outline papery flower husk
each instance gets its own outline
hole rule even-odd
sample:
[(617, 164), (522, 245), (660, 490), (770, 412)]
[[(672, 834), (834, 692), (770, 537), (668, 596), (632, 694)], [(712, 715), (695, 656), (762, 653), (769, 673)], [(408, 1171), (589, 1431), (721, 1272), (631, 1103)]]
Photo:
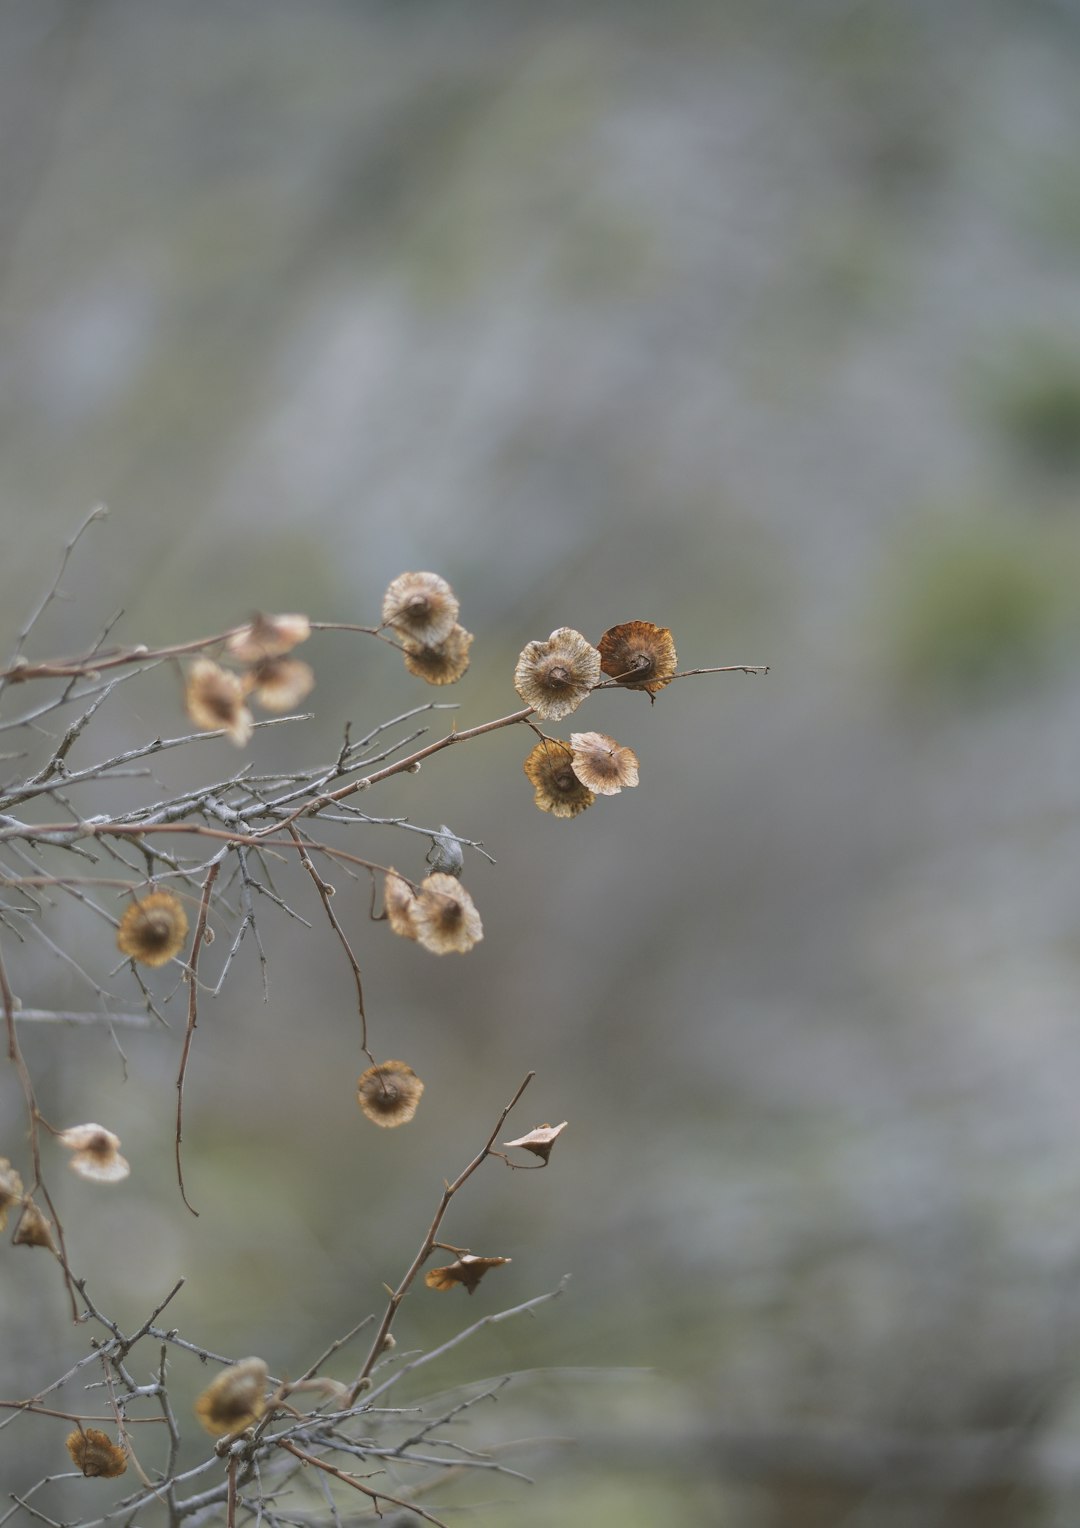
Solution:
[(99, 1429), (88, 1427), (71, 1431), (66, 1440), (66, 1447), (77, 1468), (88, 1478), (117, 1478), (126, 1472), (127, 1464), (124, 1450)]
[(261, 1358), (249, 1357), (222, 1371), (197, 1398), (194, 1405), (195, 1413), (204, 1429), (213, 1436), (223, 1436), (242, 1431), (258, 1422), (266, 1410), (265, 1392), (268, 1380), (268, 1366)]
[(232, 657), (243, 663), (258, 663), (263, 660), (280, 656), (310, 637), (311, 627), (307, 616), (296, 613), (273, 615), (256, 613), (249, 624), (235, 631), (226, 641), (226, 649)]
[(302, 660), (281, 656), (262, 659), (244, 675), (242, 682), (244, 690), (252, 695), (256, 702), (266, 710), (275, 713), (282, 713), (295, 707), (310, 693), (315, 683), (314, 670)]
[(385, 1128), (394, 1128), (410, 1121), (415, 1115), (425, 1085), (409, 1065), (399, 1060), (390, 1060), (366, 1070), (357, 1081), (358, 1103), (365, 1116), (374, 1123)]
[(119, 1153), (120, 1139), (112, 1132), (99, 1124), (89, 1123), (68, 1128), (56, 1137), (62, 1146), (74, 1152), (69, 1167), (79, 1175), (93, 1181), (112, 1182), (123, 1180), (130, 1174), (130, 1163)]
[(422, 880), (416, 900), (413, 915), (417, 941), (424, 947), (435, 954), (465, 953), (483, 938), (482, 922), (468, 892), (455, 877), (436, 871)]
[(460, 679), (469, 667), (469, 650), (474, 639), (472, 634), (456, 623), (445, 639), (437, 644), (426, 645), (407, 637), (404, 642), (404, 662), (407, 670), (432, 685), (441, 686), (453, 683)]
[(406, 572), (394, 579), (385, 591), (382, 606), (382, 623), (422, 646), (436, 646), (448, 638), (457, 621), (459, 603), (449, 583), (439, 575), (431, 572)]
[(33, 1200), (28, 1198), (24, 1203), (23, 1209), (12, 1238), (13, 1245), (43, 1246), (56, 1254), (57, 1250), (52, 1234), (50, 1222)]
[(605, 631), (598, 644), (603, 672), (624, 687), (648, 692), (651, 697), (671, 680), (677, 669), (677, 654), (670, 630), (648, 622), (632, 621), (614, 626)]
[(595, 795), (578, 778), (572, 768), (573, 751), (567, 743), (554, 739), (541, 739), (523, 762), (523, 769), (534, 788), (534, 802), (538, 808), (558, 818), (572, 819), (594, 803)]
[(198, 658), (190, 665), (185, 692), (185, 703), (189, 719), (205, 732), (222, 730), (235, 746), (244, 746), (250, 739), (254, 723), (250, 712), (244, 703), (243, 686), (238, 676), (206, 658)]
[(546, 641), (534, 641), (527, 644), (518, 657), (514, 675), (514, 685), (520, 697), (542, 720), (558, 720), (576, 710), (601, 678), (600, 653), (576, 630), (564, 627), (554, 630)]
[(12, 1207), (22, 1202), (23, 1192), (23, 1183), (20, 1175), (7, 1158), (0, 1158), (0, 1231), (6, 1227), (8, 1215)]
[(410, 884), (391, 866), (386, 873), (384, 884), (384, 907), (387, 919), (394, 933), (416, 941), (417, 931), (415, 916), (416, 897)]
[(598, 794), (611, 795), (619, 793), (623, 788), (637, 786), (639, 779), (639, 765), (635, 752), (600, 732), (571, 733), (572, 763), (573, 771), (586, 787)]
[(171, 891), (156, 891), (130, 905), (123, 914), (116, 935), (117, 948), (124, 955), (150, 967), (156, 967), (166, 964), (180, 953), (188, 932), (188, 919), (182, 903)]

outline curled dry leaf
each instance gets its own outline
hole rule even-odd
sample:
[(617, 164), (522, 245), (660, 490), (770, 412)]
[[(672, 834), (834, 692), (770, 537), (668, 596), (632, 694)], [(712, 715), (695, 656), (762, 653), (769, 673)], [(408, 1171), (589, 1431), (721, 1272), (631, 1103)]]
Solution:
[(165, 964), (179, 954), (188, 932), (188, 920), (182, 903), (171, 891), (157, 891), (129, 906), (122, 917), (117, 932), (116, 941), (118, 950), (127, 957), (154, 968)]
[(509, 1263), (511, 1259), (503, 1257), (483, 1257), (463, 1253), (453, 1264), (429, 1270), (425, 1276), (425, 1284), (430, 1288), (441, 1291), (452, 1289), (456, 1285), (464, 1286), (471, 1295), (484, 1275), (491, 1269)]
[(130, 1174), (130, 1163), (119, 1153), (120, 1139), (112, 1132), (98, 1124), (89, 1123), (67, 1128), (57, 1136), (60, 1144), (73, 1153), (70, 1163), (71, 1169), (81, 1176), (94, 1181), (111, 1182), (123, 1180)]
[(259, 1357), (248, 1357), (223, 1370), (197, 1398), (194, 1407), (195, 1413), (204, 1429), (215, 1437), (242, 1431), (260, 1420), (266, 1409), (265, 1393), (268, 1380), (268, 1366)]
[(569, 1123), (565, 1121), (556, 1126), (548, 1124), (539, 1125), (521, 1137), (511, 1141), (504, 1142), (504, 1146), (521, 1148), (541, 1158), (544, 1162), (548, 1161), (552, 1149), (558, 1137)]
[(424, 1090), (424, 1084), (409, 1065), (399, 1060), (391, 1060), (367, 1069), (358, 1080), (358, 1102), (362, 1111), (369, 1120), (383, 1127), (392, 1128), (408, 1122), (413, 1118)]
[(75, 1429), (66, 1439), (66, 1447), (77, 1468), (88, 1478), (117, 1478), (125, 1473), (127, 1466), (124, 1450), (103, 1432), (95, 1428)]
[(250, 739), (254, 723), (250, 712), (244, 703), (243, 686), (238, 676), (206, 658), (194, 660), (189, 670), (185, 694), (187, 714), (196, 726), (207, 731), (223, 730), (226, 736), (237, 746), (244, 746)]
[(619, 793), (623, 788), (637, 786), (639, 777), (637, 755), (631, 750), (604, 734), (597, 732), (571, 733), (572, 763), (573, 771), (586, 787), (599, 794), (608, 795)]

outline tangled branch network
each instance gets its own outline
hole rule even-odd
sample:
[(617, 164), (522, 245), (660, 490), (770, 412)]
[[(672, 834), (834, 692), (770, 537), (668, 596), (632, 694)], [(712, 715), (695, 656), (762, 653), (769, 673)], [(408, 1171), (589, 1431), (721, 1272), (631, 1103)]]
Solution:
[[(26, 651), (84, 533), (105, 516), (97, 509), (66, 546), (56, 578), (24, 625), (0, 674), (0, 730), (14, 745), (2, 757), (20, 767), (0, 789), (0, 994), (9, 1060), (24, 1105), (24, 1124), (0, 1144), (0, 1229), (13, 1220), (10, 1245), (57, 1264), (71, 1318), (94, 1332), (85, 1357), (31, 1395), (0, 1400), (0, 1429), (50, 1417), (71, 1426), (53, 1470), (8, 1490), (0, 1521), (82, 1525), (206, 1522), (333, 1523), (401, 1513), (401, 1521), (443, 1521), (424, 1501), (457, 1475), (526, 1477), (492, 1450), (467, 1449), (459, 1440), (462, 1415), (495, 1396), (507, 1379), (437, 1403), (399, 1408), (386, 1404), (392, 1388), (490, 1325), (538, 1310), (562, 1292), (559, 1287), (475, 1320), (435, 1347), (403, 1358), (395, 1350), (394, 1321), (413, 1287), (471, 1293), (508, 1260), (442, 1240), (443, 1219), (456, 1195), (488, 1160), (514, 1170), (546, 1167), (567, 1123), (535, 1125), (505, 1143), (499, 1139), (534, 1075), (527, 1072), (469, 1162), (444, 1184), (413, 1258), (381, 1306), (329, 1343), (296, 1380), (273, 1374), (268, 1359), (213, 1353), (162, 1320), (181, 1279), (135, 1328), (123, 1329), (92, 1296), (48, 1185), (57, 1149), (90, 1193), (122, 1193), (130, 1168), (115, 1131), (96, 1120), (57, 1122), (19, 1044), (27, 1025), (102, 1025), (117, 1043), (124, 1026), (164, 1026), (160, 981), (171, 976), (186, 989), (186, 1021), (176, 1064), (173, 1138), (178, 1196), (193, 1215), (183, 1167), (185, 1084), (203, 999), (220, 994), (245, 940), (254, 941), (265, 985), (268, 960), (258, 921), (268, 905), (311, 926), (275, 886), (275, 866), (290, 858), (302, 868), (356, 988), (359, 1118), (384, 1129), (400, 1128), (415, 1117), (426, 1085), (405, 1060), (376, 1058), (353, 936), (336, 910), (331, 872), (370, 879), (370, 919), (434, 955), (465, 954), (484, 936), (481, 915), (463, 882), (466, 853), (490, 857), (479, 840), (361, 811), (356, 798), (448, 749), (506, 729), (525, 729), (532, 743), (523, 765), (536, 808), (566, 821), (640, 781), (633, 749), (600, 731), (549, 732), (602, 688), (657, 694), (690, 674), (768, 671), (752, 664), (680, 670), (670, 630), (635, 619), (607, 629), (595, 645), (567, 626), (524, 646), (512, 674), (521, 707), (488, 721), (428, 737), (431, 715), (452, 707), (432, 701), (406, 709), (355, 739), (347, 724), (336, 756), (317, 767), (256, 772), (242, 757), (254, 733), (311, 720), (295, 711), (315, 686), (315, 670), (295, 653), (315, 633), (355, 633), (398, 651), (409, 674), (442, 689), (466, 674), (473, 637), (459, 622), (459, 603), (449, 583), (432, 572), (403, 572), (385, 590), (378, 623), (366, 626), (312, 620), (301, 614), (255, 615), (226, 631), (171, 646), (112, 645), (115, 620), (79, 655), (37, 660)], [(135, 676), (179, 667), (187, 726), (119, 750), (110, 745), (110, 700)], [(20, 988), (19, 952), (29, 940), (65, 963), (90, 995), (86, 1008), (51, 1009)], [(120, 958), (108, 984), (89, 974), (51, 931), (66, 900), (103, 925)], [(241, 754), (238, 766), (162, 796), (153, 760), (225, 736)], [(355, 840), (370, 823), (390, 824), (429, 842), (425, 871), (415, 878), (356, 852)], [(218, 1372), (194, 1404), (198, 1425), (211, 1439), (194, 1465), (170, 1390), (170, 1358), (213, 1366)], [(365, 1354), (342, 1379), (324, 1372), (365, 1332)], [(204, 956), (216, 927), (232, 931), (212, 976)], [(91, 812), (91, 789), (107, 784), (120, 807)]]

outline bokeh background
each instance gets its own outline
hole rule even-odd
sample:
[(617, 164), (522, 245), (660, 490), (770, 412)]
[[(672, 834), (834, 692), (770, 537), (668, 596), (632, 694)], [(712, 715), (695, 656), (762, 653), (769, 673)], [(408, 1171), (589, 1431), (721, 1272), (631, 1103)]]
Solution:
[[(517, 650), (565, 623), (590, 636), (631, 617), (671, 626), (684, 664), (771, 663), (769, 677), (694, 677), (661, 694), (594, 696), (587, 719), (640, 753), (642, 786), (563, 823), (533, 809), (518, 731), (498, 732), (387, 785), (369, 809), (482, 839), (498, 863), (466, 863), (487, 936), (469, 958), (436, 960), (368, 922), (365, 883), (338, 887), (364, 968), (374, 1049), (410, 1060), (429, 1085), (413, 1127), (376, 1133), (355, 1110), (356, 1022), (348, 970), (303, 881), (288, 882), (313, 929), (263, 908), (269, 999), (249, 940), (220, 999), (204, 1006), (187, 1088), (187, 1216), (172, 1180), (172, 1111), (184, 998), (172, 999), (173, 1030), (124, 1033), (127, 1075), (104, 1032), (26, 1030), (25, 1045), (49, 1117), (110, 1122), (136, 1168), (127, 1186), (95, 1193), (53, 1166), (77, 1263), (108, 1313), (134, 1326), (183, 1274), (170, 1319), (205, 1345), (293, 1373), (381, 1299), (417, 1246), (443, 1182), (469, 1159), (526, 1070), (538, 1072), (515, 1122), (571, 1121), (548, 1172), (527, 1176), (490, 1164), (452, 1208), (448, 1239), (514, 1258), (469, 1301), (418, 1292), (398, 1319), (405, 1348), (444, 1341), (464, 1320), (573, 1281), (536, 1319), (490, 1328), (425, 1381), (435, 1389), (520, 1370), (501, 1403), (476, 1412), (468, 1442), (533, 1437), (514, 1457), (538, 1484), (471, 1480), (428, 1502), (461, 1522), (642, 1528), (664, 1521), (752, 1528), (1039, 1528), (1080, 1518), (1080, 826), (1080, 90), (1080, 6), (1061, 0), (594, 0), (538, 5), (506, 0), (6, 0), (0, 8), (0, 618), (8, 651), (77, 523), (100, 500), (111, 513), (85, 536), (31, 655), (84, 648), (119, 608), (121, 639), (159, 644), (223, 629), (260, 607), (373, 623), (386, 582), (404, 568), (435, 568), (453, 581), (476, 646), (455, 714), (462, 727), (511, 711)], [(347, 720), (359, 732), (433, 696), (378, 643), (327, 633), (304, 649), (318, 674), (313, 722), (258, 735), (251, 756), (264, 766), (332, 758)], [(37, 1254), (7, 1247), (0, 1291), (4, 1395), (35, 1390), (86, 1350)], [(182, 727), (178, 676), (164, 669), (123, 689), (79, 756)], [(24, 1003), (88, 1007), (79, 972), (30, 934), (8, 956)], [(5, 1491), (64, 1468), (63, 1425), (24, 1422), (0, 1435)], [(100, 981), (115, 960), (99, 921), (59, 905), (51, 935)], [(424, 840), (373, 826), (352, 847), (420, 874)], [(224, 741), (162, 764), (163, 784), (232, 762)], [(4, 1152), (24, 1152), (20, 1095), (0, 1080)], [(206, 1380), (175, 1360), (181, 1399)]]

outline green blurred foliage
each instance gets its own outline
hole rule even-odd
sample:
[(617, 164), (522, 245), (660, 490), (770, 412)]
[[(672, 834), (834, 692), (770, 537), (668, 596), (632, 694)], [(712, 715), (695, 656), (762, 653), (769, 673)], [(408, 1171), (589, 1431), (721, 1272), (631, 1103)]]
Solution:
[[(1071, 649), (1080, 632), (1075, 593), (1080, 572), (1080, 534), (1075, 527), (999, 513), (959, 511), (956, 515), (931, 517), (891, 552), (885, 576), (884, 609), (890, 612), (879, 639), (890, 651), (887, 660), (908, 699), (983, 698), (1019, 684), (1030, 684), (1048, 669), (1066, 645)], [(876, 605), (874, 621), (880, 621), (882, 606)]]
[(1074, 476), (1080, 469), (1080, 342), (1045, 334), (1024, 334), (1001, 343), (998, 355), (981, 367), (971, 386), (972, 400), (1006, 446), (1024, 464), (1047, 473)]

